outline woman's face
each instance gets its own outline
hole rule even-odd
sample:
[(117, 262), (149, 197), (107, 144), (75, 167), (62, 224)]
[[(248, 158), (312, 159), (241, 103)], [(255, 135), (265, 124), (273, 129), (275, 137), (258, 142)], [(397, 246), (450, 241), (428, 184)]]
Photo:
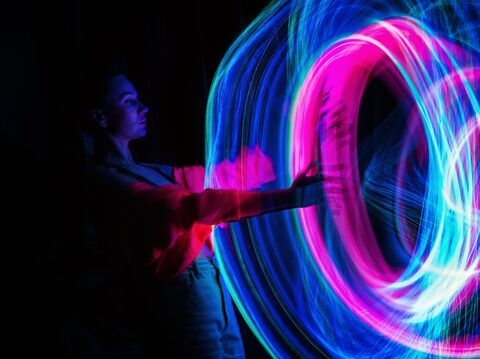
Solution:
[(108, 90), (106, 96), (106, 107), (104, 112), (105, 120), (105, 128), (111, 135), (123, 140), (128, 141), (143, 137), (148, 133), (146, 129), (147, 123), (146, 114), (149, 110), (144, 104), (139, 101), (137, 93), (133, 84), (124, 76), (120, 75), (109, 80), (108, 85)]

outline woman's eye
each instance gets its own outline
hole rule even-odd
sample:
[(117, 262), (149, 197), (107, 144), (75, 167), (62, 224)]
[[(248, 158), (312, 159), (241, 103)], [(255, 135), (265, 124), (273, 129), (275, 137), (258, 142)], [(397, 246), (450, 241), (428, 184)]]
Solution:
[(128, 100), (126, 100), (125, 103), (129, 105), (134, 105), (138, 102), (136, 100), (130, 99)]

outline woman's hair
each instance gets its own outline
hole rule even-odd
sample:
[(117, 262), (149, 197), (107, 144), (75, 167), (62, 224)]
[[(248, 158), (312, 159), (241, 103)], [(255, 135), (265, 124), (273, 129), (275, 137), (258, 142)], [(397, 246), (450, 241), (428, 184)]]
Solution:
[(105, 111), (107, 106), (106, 99), (110, 86), (110, 81), (117, 76), (126, 76), (124, 71), (116, 69), (99, 72), (100, 71), (91, 71), (88, 76), (82, 76), (80, 83), (77, 89), (78, 94), (77, 99), (79, 103), (77, 107), (79, 118), (79, 122), (80, 134), (83, 146), (86, 163), (87, 166), (92, 162), (98, 160), (108, 146), (110, 146), (110, 141), (107, 136), (104, 129), (99, 126), (98, 122), (93, 118), (92, 113), (93, 109), (98, 109)]
[(110, 81), (116, 77), (121, 76), (129, 77), (122, 71), (111, 71), (100, 74), (93, 78), (89, 80), (83, 85), (85, 93), (84, 100), (84, 108), (90, 111), (96, 108), (103, 110), (106, 110), (106, 97), (110, 88)]

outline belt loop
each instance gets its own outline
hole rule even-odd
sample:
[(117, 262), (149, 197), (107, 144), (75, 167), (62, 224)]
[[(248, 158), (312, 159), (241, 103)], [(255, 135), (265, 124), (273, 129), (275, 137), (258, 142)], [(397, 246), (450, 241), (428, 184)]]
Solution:
[(214, 267), (219, 271), (220, 269), (218, 261), (216, 257), (216, 255), (214, 255), (211, 257), (211, 261)]
[(197, 278), (199, 277), (200, 273), (197, 262), (198, 261), (194, 260), (191, 265), (192, 267), (192, 271), (194, 276)]

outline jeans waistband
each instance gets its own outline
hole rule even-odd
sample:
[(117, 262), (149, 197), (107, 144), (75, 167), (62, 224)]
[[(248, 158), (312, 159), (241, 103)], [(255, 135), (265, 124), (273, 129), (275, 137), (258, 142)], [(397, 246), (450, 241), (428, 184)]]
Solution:
[(188, 267), (187, 267), (186, 271), (192, 271), (196, 273), (199, 273), (203, 271), (208, 271), (214, 269), (217, 271), (219, 270), (219, 265), (217, 259), (214, 257), (210, 258), (198, 258), (192, 262), (190, 266)]

